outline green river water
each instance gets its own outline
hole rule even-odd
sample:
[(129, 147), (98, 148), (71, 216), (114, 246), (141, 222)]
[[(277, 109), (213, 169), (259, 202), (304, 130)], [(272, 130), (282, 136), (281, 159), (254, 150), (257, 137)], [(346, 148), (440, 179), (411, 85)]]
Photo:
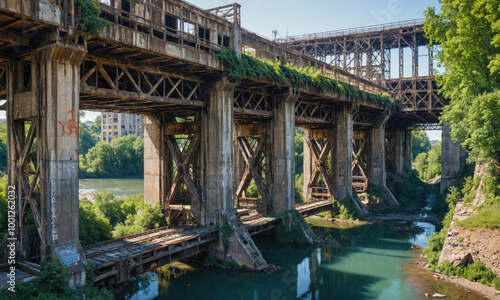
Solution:
[[(429, 223), (411, 223), (425, 228), (425, 232), (420, 234), (411, 234), (393, 230), (402, 224), (387, 223), (369, 224), (353, 227), (347, 223), (336, 223), (314, 219), (307, 219), (313, 230), (328, 238), (328, 242), (318, 245), (293, 245), (281, 244), (263, 237), (254, 237), (256, 243), (268, 263), (280, 266), (281, 269), (271, 274), (256, 272), (249, 272), (207, 267), (197, 263), (175, 263), (145, 274), (113, 289), (117, 299), (241, 299), (255, 300), (268, 299), (274, 300), (301, 299), (425, 299), (424, 292), (432, 294), (436, 292), (447, 294), (447, 299), (479, 299), (454, 287), (428, 277), (433, 275), (415, 275), (424, 271), (402, 267), (417, 256), (411, 246), (414, 242), (425, 248), (428, 236), (436, 229)], [(132, 189), (132, 184), (120, 180), (95, 180), (100, 185), (96, 190), (105, 187), (106, 181), (110, 185), (107, 189), (115, 188)], [(89, 188), (93, 181), (82, 180), (79, 186)], [(125, 194), (119, 190), (115, 195)]]

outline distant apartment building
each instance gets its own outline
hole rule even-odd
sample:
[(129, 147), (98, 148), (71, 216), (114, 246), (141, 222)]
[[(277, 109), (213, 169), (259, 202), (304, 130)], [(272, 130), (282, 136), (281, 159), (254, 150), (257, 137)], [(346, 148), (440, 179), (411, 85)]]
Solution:
[(144, 132), (144, 115), (134, 115), (122, 113), (112, 113), (102, 112), (101, 131), (101, 136), (102, 140), (111, 143), (114, 139), (128, 135), (133, 134), (140, 136), (143, 136)]

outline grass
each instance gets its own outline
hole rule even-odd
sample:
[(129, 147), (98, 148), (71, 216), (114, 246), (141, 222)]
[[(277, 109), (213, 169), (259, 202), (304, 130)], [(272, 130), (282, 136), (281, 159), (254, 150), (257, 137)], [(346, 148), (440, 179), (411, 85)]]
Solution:
[(492, 229), (500, 229), (500, 203), (495, 205), (487, 206), (482, 207), (478, 214), (473, 217), (460, 222), (458, 224), (470, 230), (480, 227)]

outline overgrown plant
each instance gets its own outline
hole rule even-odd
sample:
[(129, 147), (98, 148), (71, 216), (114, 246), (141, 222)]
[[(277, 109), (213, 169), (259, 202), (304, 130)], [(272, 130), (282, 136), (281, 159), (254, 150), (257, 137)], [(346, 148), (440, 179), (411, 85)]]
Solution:
[(252, 77), (269, 80), (279, 86), (287, 86), (289, 81), (293, 86), (307, 85), (311, 85), (323, 90), (333, 90), (342, 95), (352, 97), (356, 102), (365, 99), (376, 104), (384, 105), (389, 108), (395, 105), (388, 94), (379, 94), (369, 93), (349, 84), (334, 79), (321, 73), (321, 70), (310, 67), (296, 67), (290, 64), (282, 65), (279, 60), (273, 61), (265, 59), (254, 58), (253, 56), (242, 54), (240, 59), (234, 50), (230, 49), (223, 49), (213, 53), (213, 56), (227, 67), (226, 75), (239, 83), (246, 77)]
[(104, 19), (100, 18), (100, 10), (99, 6), (100, 0), (76, 0), (75, 4), (81, 7), (81, 13), (80, 26), (83, 31), (89, 33), (89, 34), (99, 36), (99, 30), (105, 27), (110, 27), (109, 21)]
[(283, 243), (295, 243), (304, 244), (308, 242), (306, 238), (303, 230), (299, 227), (301, 223), (299, 218), (303, 218), (301, 214), (295, 210), (292, 210), (283, 212), (282, 217), (282, 223), (277, 226), (276, 229), (277, 241)]
[(333, 210), (333, 216), (336, 218), (348, 220), (353, 221), (351, 220), (359, 219), (363, 216), (362, 215), (358, 208), (356, 206), (353, 201), (354, 201), (352, 197), (350, 196), (346, 196), (345, 198), (339, 201), (334, 199), (332, 202), (333, 207), (332, 212)]

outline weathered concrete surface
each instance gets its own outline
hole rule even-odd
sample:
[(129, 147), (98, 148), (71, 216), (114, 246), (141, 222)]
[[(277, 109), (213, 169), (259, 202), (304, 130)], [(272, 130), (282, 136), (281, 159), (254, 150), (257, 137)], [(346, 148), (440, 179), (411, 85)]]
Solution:
[(165, 181), (170, 170), (167, 169), (167, 151), (166, 151), (164, 131), (162, 129), (161, 123), (159, 118), (154, 116), (145, 116), (144, 121), (144, 198), (145, 202), (154, 204), (158, 203), (162, 203), (165, 198), (167, 185)]
[(274, 97), (273, 102), (273, 113), (274, 117), (272, 123), (272, 148), (271, 153), (272, 157), (271, 161), (272, 169), (271, 198), (274, 211), (278, 215), (285, 211), (294, 209), (295, 201), (295, 180), (294, 176), (295, 172), (294, 168), (295, 156), (294, 144), (295, 128), (295, 103), (299, 97), (292, 92), (281, 96)]
[(461, 149), (459, 141), (455, 142), (451, 139), (450, 134), (451, 130), (448, 123), (444, 123), (442, 130), (442, 155), (441, 166), (442, 164), (441, 173), (441, 184), (440, 188), (441, 192), (453, 185), (453, 174), (460, 169), (461, 159)]
[(376, 122), (373, 126), (370, 131), (370, 148), (369, 157), (370, 157), (368, 165), (369, 165), (368, 175), (370, 184), (382, 186), (385, 186), (386, 181), (385, 162), (385, 125), (389, 117), (388, 115), (384, 115), (377, 118)]
[(32, 54), (33, 86), (40, 87), (32, 93), (42, 109), (42, 118), (40, 124), (40, 136), (38, 136), (38, 151), (42, 151), (40, 164), (42, 169), (40, 176), (41, 196), (41, 214), (42, 228), (45, 232), (45, 240), (42, 240), (42, 258), (47, 247), (51, 248), (51, 255), (60, 260), (72, 270), (71, 284), (78, 285), (85, 284), (84, 258), (79, 239), (79, 217), (78, 148), (79, 144), (78, 133), (79, 83), (81, 62), (86, 53), (85, 47), (58, 41), (38, 49)]
[(335, 137), (333, 145), (333, 155), (332, 159), (333, 165), (334, 198), (340, 200), (351, 194), (352, 196), (352, 157), (353, 147), (352, 143), (353, 135), (353, 115), (349, 111), (349, 107), (346, 105), (341, 105), (336, 108), (335, 114), (334, 135)]
[(395, 157), (394, 156), (395, 171), (397, 175), (402, 175), (405, 167), (405, 159), (406, 155), (405, 150), (406, 150), (404, 146), (405, 142), (405, 131), (403, 130), (396, 130), (395, 135), (395, 143), (394, 147)]
[(213, 226), (218, 224), (222, 224), (222, 212), (232, 213), (234, 211), (233, 194), (233, 161), (232, 157), (233, 145), (233, 114), (234, 90), (235, 84), (228, 82), (225, 78), (211, 84), (209, 94), (209, 107), (202, 115), (203, 130), (202, 147), (204, 166), (203, 174), (202, 175), (204, 184), (202, 197), (204, 202), (202, 209), (201, 226)]

